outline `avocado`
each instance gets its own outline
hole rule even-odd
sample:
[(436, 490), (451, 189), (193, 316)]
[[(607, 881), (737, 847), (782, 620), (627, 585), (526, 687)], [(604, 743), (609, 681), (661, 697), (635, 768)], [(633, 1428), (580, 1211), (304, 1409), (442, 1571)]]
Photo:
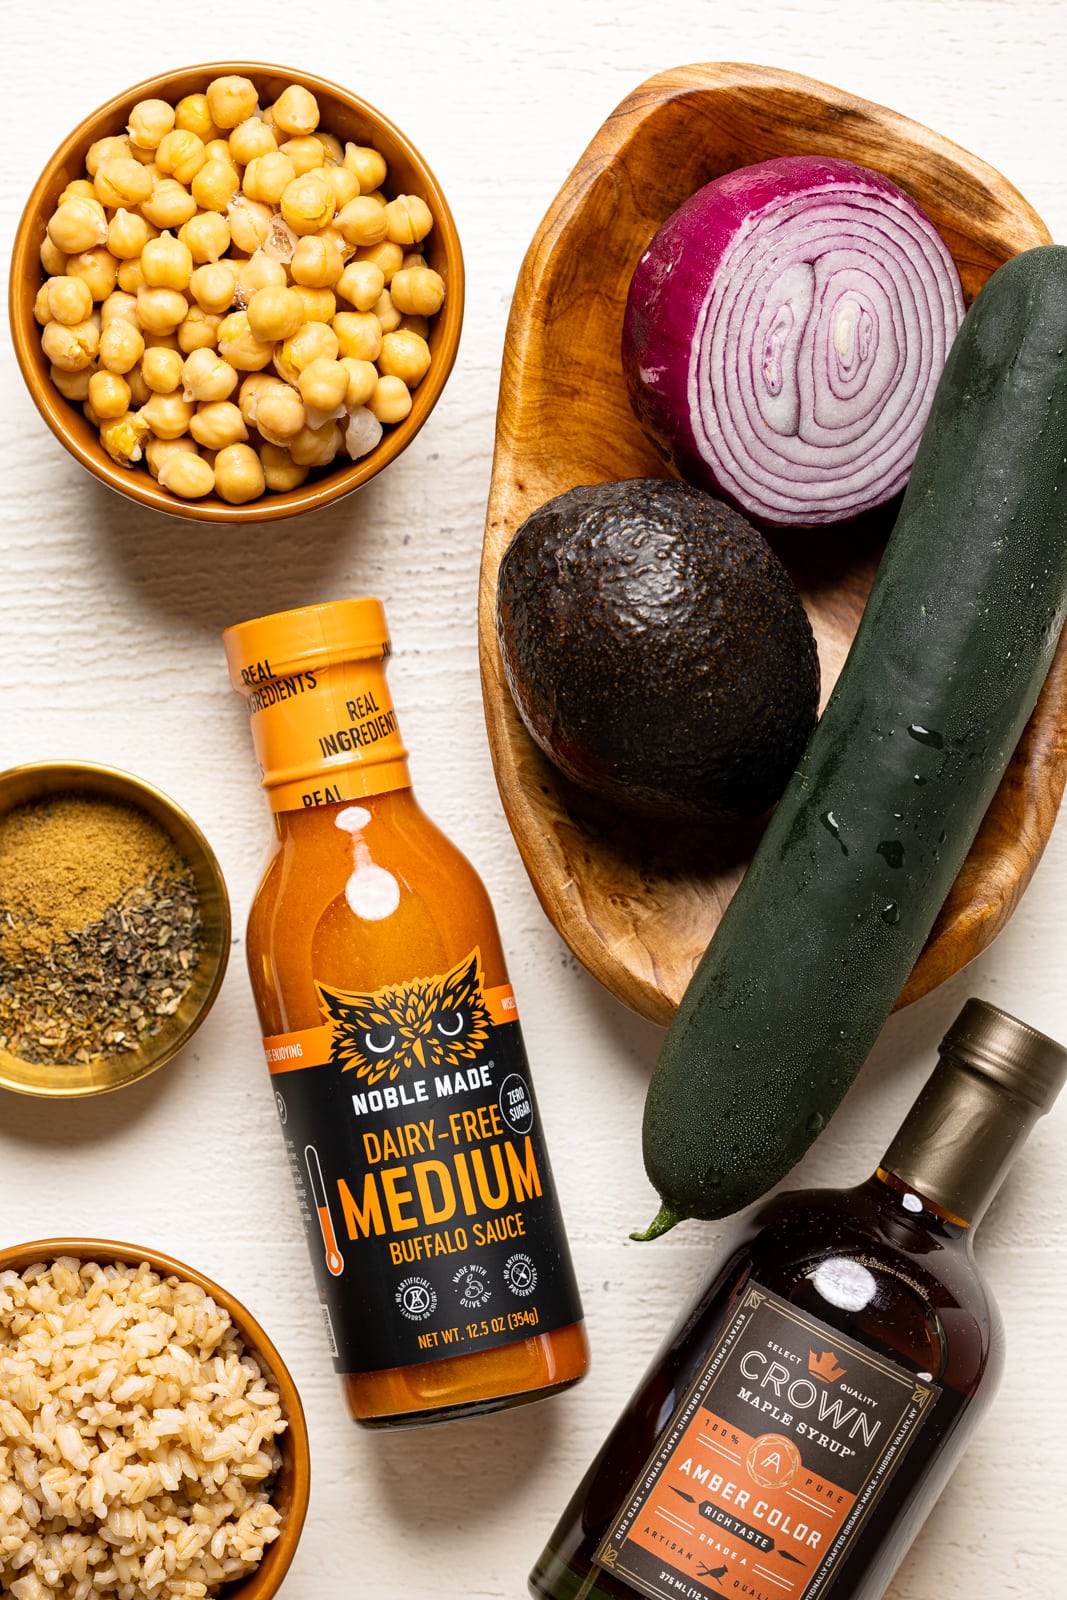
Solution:
[(532, 738), (569, 779), (618, 806), (645, 815), (683, 819), (760, 815), (779, 797), (816, 722), (820, 669), (814, 637), (798, 592), (768, 542), (739, 513), (699, 489), (667, 479), (631, 479), (575, 488), (546, 502), (523, 522), (503, 555), (498, 578), (496, 624), (506, 677), (517, 708)]

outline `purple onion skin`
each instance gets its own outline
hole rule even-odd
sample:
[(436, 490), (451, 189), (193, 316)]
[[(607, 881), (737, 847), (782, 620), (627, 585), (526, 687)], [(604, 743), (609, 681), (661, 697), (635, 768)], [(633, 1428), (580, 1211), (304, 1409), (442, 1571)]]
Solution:
[(722, 261), (743, 230), (797, 196), (809, 193), (817, 200), (843, 187), (883, 198), (900, 213), (917, 219), (932, 232), (930, 220), (895, 183), (872, 170), (829, 157), (789, 156), (739, 168), (718, 177), (690, 196), (661, 226), (637, 264), (629, 288), (622, 338), (622, 360), (631, 404), (638, 419), (677, 476), (726, 500), (763, 526), (800, 527), (844, 521), (887, 502), (904, 487), (937, 380), (964, 311), (958, 275), (945, 246), (936, 239), (948, 271), (941, 293), (947, 312), (943, 351), (935, 363), (907, 459), (884, 477), (863, 502), (842, 510), (820, 505), (814, 497), (800, 515), (778, 511), (723, 480), (699, 448), (690, 416), (689, 385), (691, 349), (699, 320)]

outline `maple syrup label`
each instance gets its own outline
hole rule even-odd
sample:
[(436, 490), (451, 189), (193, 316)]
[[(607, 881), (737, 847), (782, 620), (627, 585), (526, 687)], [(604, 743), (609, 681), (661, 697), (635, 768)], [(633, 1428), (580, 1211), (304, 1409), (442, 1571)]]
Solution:
[(658, 1600), (733, 1600), (811, 1600), (831, 1589), (835, 1571), (941, 1392), (751, 1281), (734, 1316), (669, 1424), (594, 1559), (632, 1589)]
[(374, 1371), (487, 1350), (581, 1321), (581, 1305), (563, 1232), (511, 987), (486, 987), (477, 948), (445, 973), (358, 993), (317, 984), (323, 1024), (263, 1041), (336, 1369), (342, 1373)]

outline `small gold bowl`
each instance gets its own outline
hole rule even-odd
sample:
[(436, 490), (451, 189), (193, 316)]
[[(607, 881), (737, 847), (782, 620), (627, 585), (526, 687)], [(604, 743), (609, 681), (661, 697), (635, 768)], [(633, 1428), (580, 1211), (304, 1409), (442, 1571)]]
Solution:
[(281, 1461), (270, 1499), (281, 1514), (278, 1537), (268, 1545), (260, 1562), (251, 1574), (224, 1587), (225, 1600), (270, 1600), (280, 1588), (295, 1554), (308, 1508), (310, 1488), (310, 1449), (307, 1425), (298, 1390), (278, 1350), (246, 1307), (224, 1288), (191, 1267), (159, 1252), (120, 1242), (76, 1237), (47, 1239), (0, 1248), (0, 1270), (20, 1273), (36, 1262), (50, 1263), (65, 1255), (84, 1263), (93, 1261), (105, 1266), (116, 1262), (135, 1267), (144, 1261), (163, 1278), (174, 1276), (197, 1285), (227, 1312), (245, 1348), (276, 1388), (287, 1427), (277, 1440)]
[(202, 929), (198, 962), (191, 982), (174, 1014), (164, 1019), (158, 1030), (134, 1049), (87, 1062), (31, 1062), (0, 1048), (0, 1087), (32, 1095), (55, 1098), (72, 1098), (100, 1094), (140, 1080), (172, 1058), (190, 1039), (209, 1012), (223, 980), (229, 956), (231, 929), (229, 899), (221, 868), (206, 838), (190, 816), (161, 790), (129, 773), (90, 762), (44, 762), (23, 765), (0, 773), (0, 817), (21, 805), (63, 795), (91, 796), (124, 803), (143, 812), (170, 836), (193, 874), (199, 901)]
[[(457, 228), (441, 187), (422, 155), (400, 130), (379, 111), (344, 88), (302, 71), (256, 62), (219, 62), (163, 72), (117, 95), (82, 120), (50, 158), (30, 194), (14, 237), (9, 276), (9, 317), (16, 358), (35, 405), (56, 438), (102, 483), (146, 507), (180, 517), (221, 524), (243, 524), (274, 520), (325, 507), (367, 482), (400, 455), (423, 426), (441, 395), (457, 354), (464, 308), (464, 266)], [(432, 360), (427, 374), (413, 391), (412, 411), (401, 422), (387, 426), (378, 446), (356, 461), (343, 456), (326, 468), (315, 469), (301, 486), (288, 492), (266, 490), (258, 499), (234, 506), (213, 493), (196, 500), (184, 500), (162, 488), (143, 464), (128, 468), (113, 461), (79, 405), (66, 400), (53, 383), (34, 313), (35, 298), (46, 277), (38, 257), (48, 222), (66, 185), (85, 175), (85, 155), (96, 139), (124, 132), (133, 106), (145, 98), (160, 98), (173, 104), (188, 94), (202, 93), (214, 77), (237, 74), (253, 80), (265, 105), (291, 83), (312, 91), (321, 109), (320, 128), (342, 140), (375, 147), (387, 161), (386, 193), (419, 195), (430, 206), (435, 226), (418, 248), (447, 284), (444, 305), (430, 321), (428, 337)]]

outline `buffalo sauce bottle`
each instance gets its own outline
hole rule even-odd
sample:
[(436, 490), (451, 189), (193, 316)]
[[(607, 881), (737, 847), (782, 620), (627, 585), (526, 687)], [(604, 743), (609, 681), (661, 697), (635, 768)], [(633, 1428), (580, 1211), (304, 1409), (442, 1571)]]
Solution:
[(373, 598), (310, 606), (233, 626), (224, 636), (232, 684), (246, 697), (257, 755), (277, 824), (277, 845), (250, 912), (246, 953), (280, 1120), (318, 1286), (326, 1331), (350, 1412), (365, 1427), (394, 1427), (439, 1421), (535, 1400), (577, 1382), (589, 1363), (581, 1306), (564, 1234), (496, 923), (485, 889), (469, 862), (421, 811), (411, 791), (407, 760), (385, 679), (389, 640), (382, 604)]

